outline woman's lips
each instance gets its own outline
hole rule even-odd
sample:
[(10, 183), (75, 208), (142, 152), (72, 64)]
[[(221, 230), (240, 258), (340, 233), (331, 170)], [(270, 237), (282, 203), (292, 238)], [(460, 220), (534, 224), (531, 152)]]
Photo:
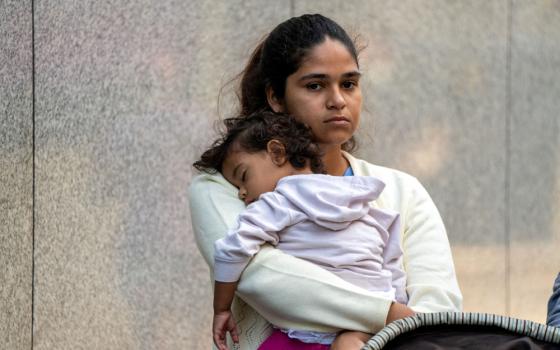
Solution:
[(337, 125), (345, 125), (350, 123), (349, 119), (343, 116), (334, 116), (336, 117), (332, 117), (324, 121), (324, 123), (334, 124)]

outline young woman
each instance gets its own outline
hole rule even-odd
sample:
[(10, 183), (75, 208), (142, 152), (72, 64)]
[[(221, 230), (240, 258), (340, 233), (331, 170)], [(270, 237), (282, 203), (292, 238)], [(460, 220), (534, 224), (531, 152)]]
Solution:
[[(290, 256), (270, 247), (261, 249), (244, 271), (236, 292), (243, 300), (235, 299), (232, 311), (237, 321), (241, 349), (257, 349), (272, 331), (269, 322), (286, 329), (302, 329), (321, 332), (335, 332), (343, 329), (374, 333), (387, 323), (415, 312), (460, 311), (462, 298), (456, 279), (448, 239), (440, 216), (428, 193), (414, 177), (395, 170), (377, 166), (355, 158), (350, 153), (354, 144), (353, 132), (358, 128), (362, 104), (359, 64), (355, 46), (344, 30), (332, 20), (320, 15), (304, 15), (286, 21), (277, 26), (255, 50), (242, 76), (240, 90), (240, 115), (248, 115), (261, 110), (289, 113), (311, 128), (314, 138), (321, 148), (325, 170), (330, 175), (360, 175), (377, 177), (387, 185), (372, 206), (400, 212), (402, 226), (401, 231), (404, 266), (407, 277), (406, 290), (408, 297), (408, 305), (394, 303), (344, 281), (333, 274), (310, 263)], [(202, 174), (193, 179), (190, 189), (190, 201), (193, 227), (199, 249), (212, 269), (214, 242), (225, 235), (245, 206), (237, 196), (237, 190), (218, 173), (213, 175)]]
[[(236, 342), (237, 332), (231, 306), (239, 277), (251, 259), (265, 242), (289, 254), (316, 264), (345, 280), (389, 300), (407, 304), (406, 277), (402, 268), (402, 251), (400, 247), (400, 216), (397, 212), (371, 207), (369, 203), (375, 201), (384, 188), (384, 182), (369, 176), (333, 176), (324, 174), (320, 150), (313, 138), (310, 128), (286, 114), (263, 111), (246, 116), (224, 120), (226, 131), (193, 165), (198, 169), (207, 172), (220, 171), (228, 181), (239, 189), (239, 196), (249, 206), (239, 216), (235, 227), (215, 243), (214, 262), (214, 304), (213, 339), (219, 350), (226, 350), (225, 336), (228, 331)], [(359, 350), (372, 335), (355, 331), (338, 333), (309, 331), (302, 329), (283, 329), (276, 326), (273, 334), (261, 345), (261, 349), (293, 349), (293, 343), (308, 347), (305, 343), (313, 343), (313, 348), (330, 349)]]

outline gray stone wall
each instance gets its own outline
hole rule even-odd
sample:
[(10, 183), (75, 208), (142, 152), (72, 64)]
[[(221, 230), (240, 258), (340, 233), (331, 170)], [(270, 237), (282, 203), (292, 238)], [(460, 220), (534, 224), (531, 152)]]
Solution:
[(30, 2), (12, 1), (0, 1), (0, 343), (7, 349), (27, 349), (31, 348), (32, 326), (33, 213), (33, 135), (32, 58), (32, 8)]
[(357, 155), (372, 162), (404, 170), (418, 177), (432, 195), (447, 226), (467, 310), (499, 313), (542, 322), (553, 278), (560, 269), (560, 120), (558, 116), (560, 89), (560, 4), (553, 1), (326, 1), (178, 1), (102, 2), (96, 1), (28, 2), (0, 0), (0, 296), (0, 337), (9, 349), (204, 349), (210, 347), (211, 293), (208, 269), (198, 252), (192, 234), (186, 191), (194, 174), (191, 164), (214, 137), (213, 122), (233, 109), (233, 85), (226, 85), (218, 110), (218, 90), (241, 70), (258, 39), (282, 20), (307, 12), (320, 12), (335, 19), (367, 45), (361, 56), (365, 102)]

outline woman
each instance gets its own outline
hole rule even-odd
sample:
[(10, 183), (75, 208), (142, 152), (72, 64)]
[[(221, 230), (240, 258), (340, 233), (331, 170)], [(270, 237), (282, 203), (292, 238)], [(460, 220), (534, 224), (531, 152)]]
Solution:
[[(417, 180), (411, 176), (395, 170), (377, 166), (355, 158), (348, 153), (354, 146), (353, 132), (358, 128), (362, 104), (359, 65), (355, 46), (344, 30), (333, 21), (320, 15), (304, 15), (286, 21), (277, 26), (255, 50), (242, 76), (240, 90), (240, 115), (248, 115), (256, 111), (263, 110), (288, 113), (311, 127), (315, 140), (322, 149), (325, 169), (329, 175), (356, 175), (375, 176), (386, 184), (385, 190), (372, 205), (398, 211), (402, 219), (402, 245), (407, 283), (408, 305), (393, 303), (343, 281), (325, 270), (268, 247), (258, 253), (242, 275), (238, 288), (238, 294), (244, 301), (238, 300), (234, 307), (240, 333), (240, 345), (242, 349), (256, 349), (271, 332), (270, 326), (264, 319), (282, 328), (306, 329), (321, 332), (335, 332), (343, 329), (374, 333), (388, 322), (419, 312), (460, 311), (462, 298), (456, 279), (449, 244), (441, 218), (429, 195)], [(237, 216), (244, 208), (244, 204), (237, 196), (237, 190), (218, 173), (198, 175), (193, 181), (190, 190), (191, 215), (198, 246), (207, 263), (212, 267), (214, 242), (225, 235)]]

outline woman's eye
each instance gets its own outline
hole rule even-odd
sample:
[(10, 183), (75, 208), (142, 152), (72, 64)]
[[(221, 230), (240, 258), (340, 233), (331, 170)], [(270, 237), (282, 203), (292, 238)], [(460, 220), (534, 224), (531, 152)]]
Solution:
[(308, 83), (306, 87), (311, 90), (319, 90), (321, 87), (322, 86), (318, 83)]
[(351, 89), (358, 85), (357, 82), (353, 81), (347, 81), (342, 83), (342, 87), (346, 89)]

